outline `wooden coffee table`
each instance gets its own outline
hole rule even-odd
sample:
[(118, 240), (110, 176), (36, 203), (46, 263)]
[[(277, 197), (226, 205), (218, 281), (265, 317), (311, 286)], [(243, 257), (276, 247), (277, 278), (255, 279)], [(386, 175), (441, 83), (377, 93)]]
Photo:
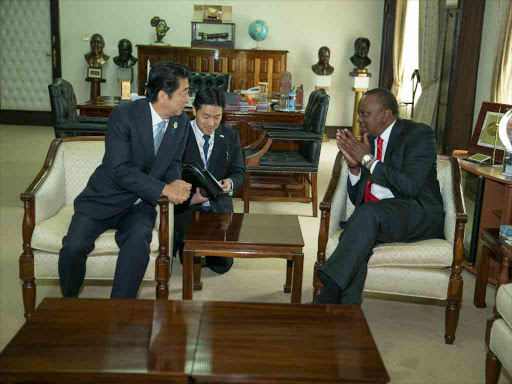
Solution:
[(291, 303), (301, 303), (303, 264), (303, 250), (304, 244), (298, 216), (292, 215), (256, 214), (241, 213), (193, 212), (184, 241), (183, 264), (183, 299), (192, 300), (193, 294), (192, 280), (194, 279), (194, 289), (199, 290), (203, 288), (200, 279), (201, 269), (200, 256), (210, 256), (254, 258), (281, 258), (287, 260), (285, 292), (291, 292)]
[(389, 378), (362, 312), (359, 306), (243, 303), (190, 301), (98, 299), (50, 299), (46, 298), (0, 355), (0, 382), (103, 383), (121, 382), (126, 383), (269, 383), (387, 383)]

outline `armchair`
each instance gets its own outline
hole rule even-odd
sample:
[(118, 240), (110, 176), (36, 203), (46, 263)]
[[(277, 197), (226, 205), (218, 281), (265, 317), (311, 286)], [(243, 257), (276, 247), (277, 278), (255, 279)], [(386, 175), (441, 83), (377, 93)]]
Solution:
[[(387, 296), (423, 298), (446, 303), (445, 328), (445, 343), (450, 344), (454, 343), (461, 302), (463, 285), (461, 273), (462, 267), (464, 228), (467, 220), (460, 182), (460, 167), (457, 158), (445, 156), (438, 156), (437, 167), (437, 175), (440, 185), (445, 212), (444, 233), (445, 239), (432, 239), (408, 243), (386, 243), (378, 245), (368, 263), (368, 273), (365, 285), (365, 292), (379, 293)], [(323, 200), (320, 204), (321, 218), (318, 242), (317, 260), (314, 267), (314, 298), (322, 291), (323, 285), (317, 275), (317, 271), (337, 247), (341, 230), (339, 226), (340, 221), (346, 221), (355, 209), (349, 198), (347, 190), (348, 167), (340, 151), (337, 156), (333, 169), (332, 176)]]
[(231, 74), (227, 73), (221, 73), (199, 72), (192, 72), (189, 81), (190, 93), (194, 94), (201, 89), (214, 87), (219, 89), (224, 92), (228, 92), (230, 90)]
[[(43, 167), (34, 180), (20, 197), (24, 204), (24, 216), (22, 225), (23, 243), (23, 252), (19, 259), (19, 267), (20, 279), (23, 280), (22, 291), (26, 319), (30, 317), (35, 308), (36, 290), (35, 278), (42, 279), (58, 279), (58, 257), (63, 238), (66, 234), (74, 212), (73, 205), (74, 199), (84, 188), (95, 168), (101, 163), (104, 152), (104, 137), (79, 137), (53, 140)], [(149, 264), (143, 280), (156, 280), (156, 298), (168, 299), (168, 282), (170, 274), (169, 241), (169, 237), (172, 236), (173, 226), (169, 219), (169, 214), (173, 217), (172, 211), (173, 207), (165, 197), (160, 197), (159, 210), (153, 231)], [(108, 230), (97, 239), (95, 249), (88, 257), (86, 279), (104, 280), (113, 278), (119, 249), (115, 240), (115, 230)]]
[(503, 254), (500, 275), (497, 282), (496, 297), (496, 303), (494, 307), (494, 316), (488, 320), (485, 339), (487, 348), (486, 363), (486, 384), (497, 384), (502, 366), (510, 373), (512, 373), (512, 283), (510, 283), (509, 271), (509, 267), (512, 260), (512, 246), (503, 244), (502, 249)]
[(52, 117), (56, 138), (60, 138), (76, 136), (91, 135), (104, 135), (106, 131), (108, 118), (90, 117), (79, 117), (77, 113), (77, 103), (75, 94), (72, 85), (67, 81), (61, 78), (56, 78), (48, 87), (52, 112)]
[[(313, 202), (313, 217), (317, 217), (318, 213), (317, 178), (319, 161), (330, 97), (326, 93), (324, 89), (317, 89), (310, 96), (303, 125), (281, 124), (269, 124), (263, 126), (264, 132), (256, 142), (244, 148), (246, 171), (246, 180), (243, 193), (244, 205), (244, 212), (249, 212), (250, 189), (251, 182), (250, 177), (251, 172), (274, 174), (284, 173), (293, 174), (304, 174), (311, 188), (311, 197), (296, 197), (284, 198), (284, 201), (292, 201)], [(298, 151), (278, 150), (270, 149), (274, 140), (294, 141), (298, 143)]]

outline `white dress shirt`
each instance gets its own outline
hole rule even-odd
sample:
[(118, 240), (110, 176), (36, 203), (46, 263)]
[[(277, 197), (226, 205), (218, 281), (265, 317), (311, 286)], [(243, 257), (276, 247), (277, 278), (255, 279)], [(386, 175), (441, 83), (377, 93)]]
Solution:
[[(387, 146), (388, 145), (391, 132), (396, 122), (396, 120), (379, 136), (383, 139), (382, 150), (382, 159), (374, 162), (370, 168), (370, 173), (374, 173), (373, 172), (377, 163), (382, 161), (383, 162), (385, 158)], [(394, 196), (390, 189), (382, 186), (372, 181), (371, 188), (371, 192), (374, 196), (380, 200), (385, 199), (394, 198)], [(359, 181), (361, 176), (361, 172), (357, 175), (353, 175), (350, 171), (349, 174), (350, 181), (353, 186)], [(378, 149), (376, 144), (377, 136), (374, 140), (374, 157), (377, 158), (377, 151)]]

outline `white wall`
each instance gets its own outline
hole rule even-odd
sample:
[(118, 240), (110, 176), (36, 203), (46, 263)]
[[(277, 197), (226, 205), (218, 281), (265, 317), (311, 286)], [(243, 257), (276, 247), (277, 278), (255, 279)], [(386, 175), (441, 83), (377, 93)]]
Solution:
[(256, 43), (248, 36), (247, 27), (253, 20), (264, 19), (270, 27), (267, 39), (259, 44), (262, 49), (275, 49), (288, 50), (288, 70), (292, 73), (294, 85), (304, 84), (306, 101), (314, 86), (315, 75), (310, 66), (317, 62), (317, 53), (320, 46), (327, 45), (331, 50), (330, 64), (335, 68), (329, 92), (331, 101), (326, 125), (352, 126), (354, 95), (351, 89), (353, 79), (347, 74), (354, 68), (349, 59), (353, 53), (355, 39), (362, 36), (369, 38), (371, 45), (369, 56), (372, 61), (368, 69), (373, 75), (370, 81), (370, 88), (376, 87), (378, 83), (384, 0), (258, 0), (220, 1), (210, 0), (205, 3), (197, 0), (60, 0), (62, 60), (62, 76), (72, 83), (79, 103), (89, 99), (90, 84), (85, 81), (87, 65), (82, 55), (90, 51), (89, 42), (82, 39), (83, 34), (100, 33), (106, 42), (104, 52), (111, 57), (104, 69), (104, 77), (108, 81), (102, 84), (102, 95), (120, 96), (120, 86), (117, 82), (117, 69), (112, 58), (118, 55), (117, 42), (123, 38), (129, 39), (134, 47), (133, 56), (137, 55), (136, 44), (151, 44), (155, 39), (155, 28), (150, 25), (151, 18), (156, 15), (165, 20), (170, 28), (163, 41), (175, 46), (191, 46), (191, 24), (194, 4), (233, 5), (233, 21), (236, 25), (236, 48), (245, 49), (255, 47)]

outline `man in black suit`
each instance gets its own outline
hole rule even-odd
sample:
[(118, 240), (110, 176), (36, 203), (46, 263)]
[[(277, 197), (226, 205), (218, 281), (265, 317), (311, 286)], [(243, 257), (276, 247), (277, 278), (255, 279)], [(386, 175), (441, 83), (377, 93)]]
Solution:
[[(225, 104), (223, 91), (213, 88), (201, 89), (196, 95), (193, 104), (193, 111), (195, 118), (191, 123), (191, 128), (182, 162), (195, 162), (207, 169), (220, 181), (223, 188), (224, 194), (219, 199), (210, 199), (203, 197), (198, 187), (189, 201), (175, 207), (175, 219), (174, 223), (175, 233), (175, 252), (180, 248), (180, 258), (182, 253), (184, 244), (183, 242), (192, 212), (196, 211), (211, 212), (233, 212), (232, 194), (237, 189), (243, 187), (245, 180), (245, 170), (243, 154), (241, 148), (239, 135), (237, 131), (231, 128), (220, 125)], [(226, 273), (234, 263), (232, 258), (209, 256), (205, 258), (208, 267), (218, 273)]]
[(314, 302), (323, 303), (360, 304), (367, 273), (367, 264), (373, 249), (378, 244), (388, 242), (406, 242), (443, 237), (444, 212), (439, 184), (437, 179), (435, 134), (429, 126), (398, 118), (398, 107), (396, 99), (390, 91), (381, 88), (367, 91), (358, 104), (358, 120), (365, 142), (360, 141), (348, 130), (337, 131), (337, 144), (349, 166), (348, 194), (356, 208), (347, 223), (340, 223), (344, 229), (340, 236), (339, 245), (317, 273), (325, 288)]
[(135, 298), (149, 262), (150, 244), (157, 213), (155, 207), (161, 195), (168, 197), (172, 204), (179, 204), (189, 199), (191, 185), (181, 180), (181, 160), (189, 130), (189, 120), (183, 109), (189, 100), (188, 87), (189, 69), (182, 64), (169, 62), (157, 62), (151, 68), (145, 98), (123, 104), (114, 108), (108, 122), (105, 140), (105, 154), (101, 163), (91, 176), (86, 187), (74, 201), (75, 212), (59, 255), (59, 272), (61, 289), (64, 297), (77, 297), (85, 276), (87, 255), (94, 250), (95, 240), (108, 229), (117, 229), (115, 238), (120, 250), (117, 261), (111, 298)]

